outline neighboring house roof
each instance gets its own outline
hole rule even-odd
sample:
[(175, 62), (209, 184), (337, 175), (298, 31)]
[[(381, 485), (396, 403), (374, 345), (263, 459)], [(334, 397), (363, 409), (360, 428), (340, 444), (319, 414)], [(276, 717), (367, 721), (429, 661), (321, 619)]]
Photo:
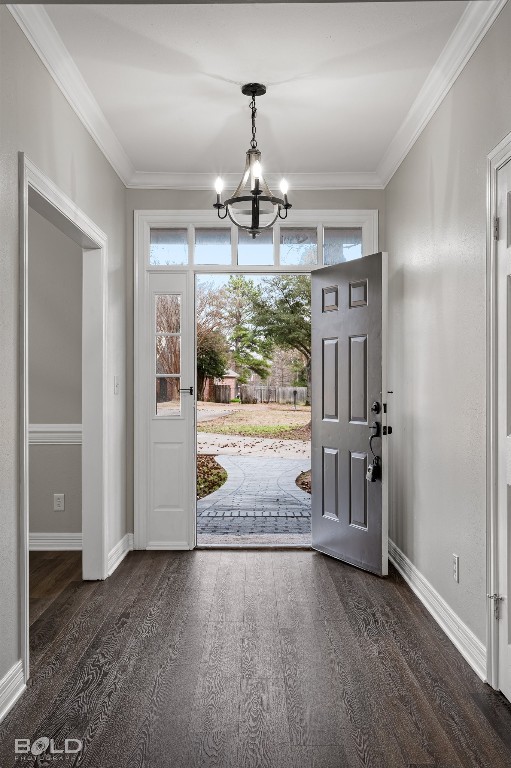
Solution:
[(230, 369), (228, 369), (223, 378), (239, 378), (239, 376), (234, 370)]

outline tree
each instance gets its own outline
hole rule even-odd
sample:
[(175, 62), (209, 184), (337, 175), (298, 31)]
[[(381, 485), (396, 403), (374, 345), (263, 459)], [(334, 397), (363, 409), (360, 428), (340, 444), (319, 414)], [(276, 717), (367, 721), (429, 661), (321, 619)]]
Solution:
[(196, 333), (197, 351), (197, 396), (199, 400), (203, 400), (206, 381), (209, 378), (221, 378), (226, 374), (228, 365), (228, 345), (221, 329), (222, 323), (222, 304), (217, 287), (211, 282), (197, 282), (196, 297), (196, 317), (197, 329)]
[(221, 292), (222, 308), (222, 328), (229, 343), (233, 366), (239, 376), (239, 383), (246, 383), (252, 371), (263, 379), (267, 378), (270, 368), (269, 359), (272, 349), (272, 342), (265, 337), (255, 325), (253, 316), (255, 299), (257, 295), (257, 290), (252, 280), (248, 279), (241, 275), (231, 275), (228, 282)]
[(276, 275), (263, 280), (252, 296), (253, 311), (252, 316), (254, 325), (265, 339), (277, 346), (286, 349), (293, 349), (303, 357), (308, 390), (308, 398), (310, 402), (311, 358), (311, 287), (309, 275)]
[(206, 381), (209, 378), (221, 378), (227, 373), (227, 346), (224, 338), (219, 331), (212, 331), (203, 338), (201, 345), (197, 349), (197, 395), (199, 400), (203, 400)]

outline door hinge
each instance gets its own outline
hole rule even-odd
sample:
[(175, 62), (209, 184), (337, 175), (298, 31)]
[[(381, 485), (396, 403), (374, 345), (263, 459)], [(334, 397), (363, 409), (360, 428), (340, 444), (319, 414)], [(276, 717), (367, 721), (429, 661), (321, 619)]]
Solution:
[(499, 239), (499, 219), (498, 217), (494, 217), (493, 230), (493, 235), (494, 239), (498, 241)]
[(488, 599), (493, 600), (494, 602), (494, 616), (496, 620), (499, 620), (500, 616), (500, 609), (499, 611), (500, 602), (504, 600), (504, 598), (496, 593), (495, 593), (491, 595), (487, 595)]

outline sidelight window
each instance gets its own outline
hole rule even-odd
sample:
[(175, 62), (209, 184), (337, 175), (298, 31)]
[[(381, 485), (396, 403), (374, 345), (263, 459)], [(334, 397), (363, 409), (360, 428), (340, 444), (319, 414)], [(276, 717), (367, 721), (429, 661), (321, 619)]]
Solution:
[(157, 294), (155, 298), (154, 346), (155, 372), (155, 415), (160, 416), (181, 416), (180, 386), (181, 364), (181, 296), (174, 294)]

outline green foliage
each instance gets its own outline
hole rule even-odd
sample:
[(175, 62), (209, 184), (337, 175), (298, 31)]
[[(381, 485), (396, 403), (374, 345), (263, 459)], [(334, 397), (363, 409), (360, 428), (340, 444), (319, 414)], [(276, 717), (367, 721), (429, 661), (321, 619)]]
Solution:
[(295, 359), (291, 365), (294, 377), (293, 379), (292, 386), (299, 387), (308, 387), (308, 379), (307, 366), (304, 364), (303, 359)]
[(199, 399), (203, 398), (205, 383), (207, 378), (221, 378), (226, 374), (228, 362), (226, 344), (223, 335), (218, 331), (211, 331), (202, 338), (200, 346), (197, 349), (197, 381), (198, 395)]
[(277, 275), (265, 278), (253, 297), (253, 323), (258, 328), (261, 335), (268, 341), (279, 347), (295, 350), (301, 354), (305, 362), (305, 379), (308, 387), (310, 384), (311, 334), (311, 283), (309, 275)]
[(234, 366), (239, 376), (238, 380), (240, 384), (248, 382), (251, 372), (258, 374), (263, 380), (267, 377), (270, 369), (268, 359), (271, 355), (273, 343), (263, 335), (253, 322), (253, 310), (258, 292), (251, 280), (241, 275), (231, 275), (227, 284), (223, 290), (224, 306), (224, 326), (231, 352)]

